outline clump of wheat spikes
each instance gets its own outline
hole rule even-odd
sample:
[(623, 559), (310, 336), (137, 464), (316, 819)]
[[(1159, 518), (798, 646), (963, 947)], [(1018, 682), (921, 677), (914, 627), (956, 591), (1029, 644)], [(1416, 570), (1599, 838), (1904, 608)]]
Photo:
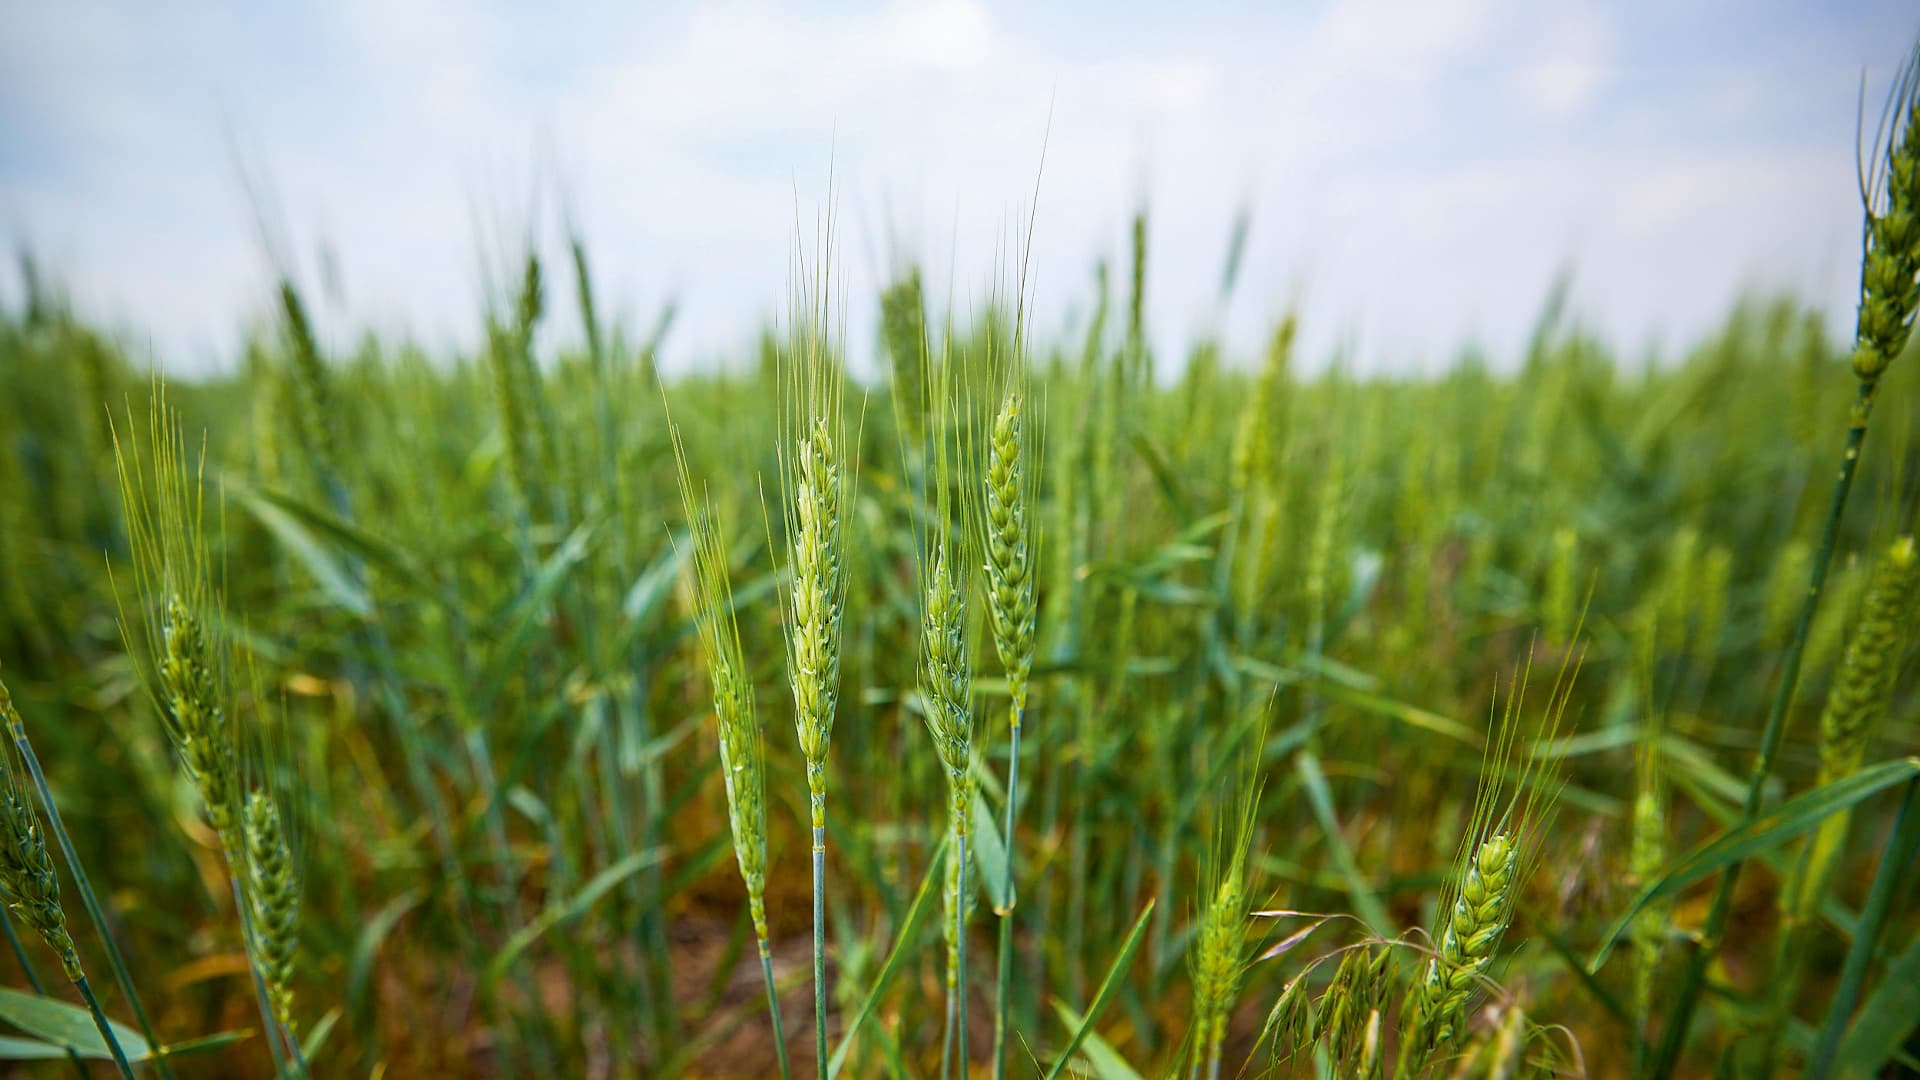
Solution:
[(121, 614), (122, 632), (130, 652), (146, 664), (142, 671), (182, 770), (196, 792), (221, 852), (273, 1057), (280, 1068), (303, 1076), (308, 1068), (296, 1034), (291, 981), (298, 949), (298, 871), (275, 797), (260, 789), (247, 791), (244, 766), (247, 742), (231, 694), (231, 659), (213, 544), (206, 525), (205, 459), (190, 456), (183, 425), (161, 391), (152, 396), (144, 438), (130, 412), (127, 439), (114, 432), (114, 449), (133, 559), (136, 615)]

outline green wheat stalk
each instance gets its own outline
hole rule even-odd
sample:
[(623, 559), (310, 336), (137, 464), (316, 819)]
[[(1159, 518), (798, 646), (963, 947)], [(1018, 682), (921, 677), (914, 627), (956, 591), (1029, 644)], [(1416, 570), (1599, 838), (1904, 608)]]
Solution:
[[(1835, 549), (1878, 387), (1888, 366), (1906, 347), (1920, 300), (1920, 49), (1916, 49), (1900, 69), (1862, 173), (1861, 188), (1864, 209), (1861, 287), (1851, 365), (1857, 382), (1833, 490), (1810, 569), (1807, 586), (1735, 827), (1744, 827), (1757, 818), (1798, 684), (1803, 654)], [(1700, 935), (1690, 940), (1690, 954), (1653, 1069), (1655, 1076), (1670, 1076), (1678, 1065), (1710, 961), (1722, 943), (1743, 861), (1734, 861), (1724, 869)]]
[(828, 997), (825, 963), (825, 866), (827, 823), (827, 757), (839, 701), (843, 617), (847, 591), (845, 513), (853, 497), (856, 476), (844, 457), (848, 450), (842, 412), (843, 372), (832, 336), (833, 214), (829, 210), (821, 219), (816, 258), (810, 262), (796, 250), (789, 308), (788, 342), (781, 358), (782, 427), (780, 447), (782, 505), (790, 554), (791, 582), (783, 617), (788, 640), (787, 658), (797, 737), (805, 761), (811, 831), (816, 1059), (818, 1075), (827, 1076), (828, 1056), (826, 1017)]
[(781, 1075), (788, 1078), (790, 1068), (773, 969), (770, 937), (765, 908), (767, 820), (762, 733), (735, 616), (724, 533), (703, 488), (697, 494), (678, 429), (669, 422), (682, 503), (691, 531), (698, 632), (706, 659), (713, 694), (718, 750), (736, 860), (747, 894)]
[[(220, 844), (233, 893), (264, 1026), (270, 1033), (277, 1028), (243, 891), (248, 860), (242, 814), (241, 733), (229, 700), (229, 660), (223, 600), (205, 524), (205, 451), (190, 457), (181, 419), (158, 387), (150, 400), (146, 457), (136, 436), (124, 441), (114, 432), (115, 457), (141, 615), (131, 616), (121, 607), (121, 633), (154, 702), (183, 773), (199, 795), (208, 822)], [(279, 1039), (268, 1039), (277, 1067), (285, 1068)], [(139, 431), (129, 414), (131, 436)]]

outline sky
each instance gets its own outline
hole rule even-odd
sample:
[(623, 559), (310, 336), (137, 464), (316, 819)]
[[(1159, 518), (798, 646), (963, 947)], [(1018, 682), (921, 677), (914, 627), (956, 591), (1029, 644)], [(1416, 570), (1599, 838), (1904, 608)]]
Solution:
[[(1086, 317), (1097, 258), (1124, 268), (1132, 213), (1149, 214), (1148, 325), (1160, 353), (1176, 358), (1199, 333), (1216, 333), (1244, 360), (1283, 311), (1298, 309), (1307, 364), (1338, 353), (1358, 371), (1436, 370), (1476, 344), (1497, 362), (1517, 352), (1557, 273), (1571, 273), (1573, 312), (1627, 355), (1680, 347), (1712, 330), (1743, 293), (1788, 291), (1850, 324), (1860, 252), (1855, 136), (1864, 76), (1870, 115), (1920, 25), (1908, 0), (1555, 0), (1365, 0), (1325, 3), (884, 3), (527, 4), (380, 0), (244, 5), (0, 1), (0, 243), (29, 252), (81, 309), (172, 370), (222, 369), (269, 308), (277, 259), (309, 291), (329, 348), (346, 349), (367, 328), (441, 348), (471, 348), (498, 277), (530, 240), (549, 256), (557, 311), (566, 221), (584, 234), (601, 303), (639, 337), (670, 299), (678, 310), (661, 362), (681, 370), (739, 358), (783, 307), (796, 238), (811, 248), (821, 208), (832, 206), (849, 351), (870, 358), (880, 286), (909, 259), (924, 264), (935, 301), (963, 312), (982, 305), (1032, 211), (1031, 286), (1043, 336)], [(1243, 208), (1251, 222), (1238, 289), (1224, 308), (1217, 296), (1228, 240)], [(22, 272), (11, 257), (0, 268), (0, 303), (19, 303)], [(578, 333), (562, 313), (552, 340)]]

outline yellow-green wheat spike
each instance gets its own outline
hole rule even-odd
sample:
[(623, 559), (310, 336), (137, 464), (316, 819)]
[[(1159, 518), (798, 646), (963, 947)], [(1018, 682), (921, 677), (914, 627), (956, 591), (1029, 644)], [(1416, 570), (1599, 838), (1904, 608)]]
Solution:
[(970, 698), (971, 673), (965, 632), (966, 604), (962, 583), (951, 573), (946, 549), (943, 543), (935, 549), (926, 588), (923, 634), (923, 693), (926, 700), (925, 721), (955, 798), (951, 806), (963, 830), (965, 825), (966, 795), (970, 790), (970, 759), (973, 725)]
[(1196, 1070), (1204, 1059), (1209, 1075), (1217, 1075), (1220, 1066), (1228, 1016), (1236, 999), (1243, 970), (1244, 941), (1247, 928), (1247, 907), (1245, 889), (1245, 856), (1236, 852), (1205, 905), (1196, 937), (1192, 976), (1194, 988), (1196, 1033), (1194, 1050)]
[[(60, 899), (60, 885), (30, 793), (20, 778), (11, 748), (0, 752), (0, 900), (56, 954), (69, 981), (77, 981), (82, 975), (79, 958), (68, 929)], [(0, 683), (0, 713), (11, 714), (13, 707), (4, 683)]]
[(1326, 622), (1330, 614), (1331, 594), (1334, 585), (1335, 557), (1344, 515), (1346, 462), (1341, 447), (1329, 446), (1322, 474), (1313, 528), (1310, 537), (1305, 573), (1304, 591), (1307, 610), (1308, 648), (1317, 651), (1323, 647)]
[[(1818, 783), (1829, 783), (1858, 772), (1874, 734), (1885, 715), (1902, 660), (1912, 640), (1916, 590), (1920, 583), (1920, 566), (1913, 537), (1902, 537), (1889, 545), (1878, 564), (1858, 614), (1838, 672), (1821, 715)], [(1831, 882), (1833, 867), (1844, 845), (1851, 815), (1843, 811), (1821, 821), (1790, 891), (1789, 914), (1800, 921), (1810, 918)]]
[(1570, 642), (1578, 617), (1578, 606), (1576, 581), (1578, 557), (1578, 534), (1572, 527), (1562, 526), (1553, 533), (1552, 559), (1548, 576), (1545, 606), (1545, 618), (1549, 639), (1556, 644)]
[(996, 650), (1005, 670), (1012, 702), (1013, 723), (1017, 725), (1026, 705), (1027, 688), (1035, 651), (1036, 608), (1030, 526), (1031, 465), (1027, 459), (1022, 396), (1017, 389), (1008, 392), (993, 423), (988, 449), (987, 472), (985, 482), (986, 562), (989, 608)]
[(925, 434), (927, 400), (924, 379), (924, 358), (928, 351), (925, 304), (920, 269), (916, 266), (911, 268), (881, 295), (883, 339), (891, 365), (894, 404), (909, 445), (918, 445)]
[[(1784, 545), (1774, 562), (1767, 579), (1764, 623), (1767, 643), (1784, 644), (1804, 598), (1812, 556), (1811, 545), (1801, 538)], [(1818, 667), (1810, 662), (1808, 667)]]
[(286, 346), (293, 360), (291, 385), (298, 402), (295, 427), (309, 457), (309, 464), (324, 482), (336, 476), (337, 451), (333, 421), (336, 416), (333, 386), (304, 303), (290, 279), (281, 279), (279, 290)]
[(782, 1076), (789, 1075), (789, 1066), (772, 970), (770, 935), (766, 914), (767, 836), (764, 741), (735, 616), (724, 531), (703, 490), (697, 495), (678, 428), (669, 423), (682, 505), (691, 529), (697, 627), (707, 665), (714, 705), (717, 743), (734, 852), (748, 899), (750, 917), (763, 972)]
[(1230, 509), (1237, 515), (1235, 564), (1232, 568), (1237, 619), (1242, 637), (1250, 636), (1265, 582), (1265, 574), (1280, 514), (1279, 454), (1284, 396), (1296, 323), (1290, 315), (1275, 330), (1269, 342), (1261, 372), (1255, 378), (1237, 424), (1230, 450), (1229, 469)]
[(1693, 582), (1697, 594), (1693, 603), (1696, 625), (1692, 643), (1695, 663), (1708, 666), (1718, 655), (1719, 644), (1725, 628), (1728, 596), (1732, 573), (1732, 553), (1725, 545), (1715, 544), (1708, 548)]
[(260, 973), (277, 1018), (290, 1036), (297, 1034), (292, 981), (297, 966), (299, 947), (300, 877), (279, 807), (266, 791), (256, 790), (249, 793), (243, 810), (247, 865), (247, 886), (245, 893), (251, 910), (254, 944)]
[(150, 407), (146, 457), (136, 430), (125, 442), (114, 432), (114, 447), (141, 617), (131, 623), (122, 612), (122, 628), (131, 652), (149, 657), (148, 683), (184, 771), (201, 797), (208, 818), (236, 873), (242, 863), (241, 800), (237, 728), (228, 706), (228, 668), (225, 636), (220, 629), (222, 605), (208, 541), (205, 518), (204, 452), (190, 459), (179, 416), (166, 403), (163, 389), (156, 389)]
[(793, 579), (791, 593), (792, 688), (795, 702), (797, 734), (806, 765), (811, 804), (812, 827), (825, 828), (826, 762), (838, 701), (841, 613), (844, 599), (840, 468), (826, 420), (817, 420), (796, 449), (796, 488), (792, 510), (797, 527), (792, 540)]
[[(1649, 724), (1646, 738), (1637, 750), (1636, 786), (1632, 812), (1632, 833), (1629, 855), (1629, 876), (1637, 889), (1657, 878), (1667, 859), (1665, 791), (1653, 725)], [(1633, 1015), (1641, 1022), (1650, 1017), (1656, 976), (1668, 930), (1666, 904), (1652, 905), (1634, 922)]]
[(1436, 1054), (1458, 1043), (1465, 1032), (1468, 1005), (1488, 974), (1512, 915), (1514, 903), (1558, 798), (1562, 780), (1560, 756), (1553, 752), (1579, 660), (1572, 650), (1563, 660), (1539, 722), (1521, 724), (1528, 675), (1524, 670), (1509, 689), (1503, 711), (1488, 740), (1480, 785), (1450, 892), (1443, 906), (1445, 918), (1423, 978), (1415, 984), (1404, 1007), (1407, 1029), (1398, 1066), (1401, 1075), (1418, 1076)]
[(1493, 959), (1495, 948), (1509, 920), (1519, 851), (1513, 836), (1497, 832), (1481, 843), (1467, 862), (1434, 957), (1419, 988), (1419, 1007), (1433, 1042), (1442, 1046), (1456, 1040), (1463, 1031), (1465, 1006)]
[(950, 854), (949, 900), (954, 926), (948, 929), (949, 955), (948, 986), (954, 989), (960, 976), (960, 936), (965, 924), (965, 860), (973, 782), (971, 772), (973, 717), (971, 702), (971, 670), (966, 638), (966, 604), (963, 584), (952, 575), (944, 542), (935, 548), (926, 586), (922, 633), (923, 651), (922, 686), (924, 721), (947, 780), (949, 829), (956, 842)]
[(791, 584), (783, 619), (788, 641), (788, 675), (795, 708), (795, 729), (805, 762), (812, 840), (816, 1072), (827, 1075), (825, 885), (827, 756), (838, 705), (842, 630), (846, 585), (844, 521), (854, 486), (845, 456), (852, 450), (843, 435), (841, 394), (844, 374), (831, 333), (832, 213), (822, 218), (816, 262), (797, 254), (792, 275), (788, 342), (778, 358), (782, 400), (780, 445), (782, 506), (790, 552)]
[(1887, 151), (1884, 173), (1875, 175), (1883, 189), (1870, 193), (1855, 344), (1851, 359), (1855, 375), (1868, 386), (1875, 385), (1894, 359), (1905, 349), (1920, 302), (1920, 95), (1909, 88), (1896, 102), (1906, 113), (1893, 118), (1900, 136)]
[(964, 1006), (965, 966), (965, 934), (971, 891), (967, 886), (969, 817), (973, 786), (971, 767), (973, 732), (970, 659), (966, 636), (966, 594), (963, 582), (952, 574), (945, 541), (936, 541), (926, 575), (922, 636), (922, 696), (924, 720), (946, 778), (948, 827), (952, 843), (947, 878), (947, 991), (948, 1045), (959, 1047), (961, 1075), (965, 1074), (966, 1019)]
[[(1253, 770), (1248, 769), (1238, 782), (1240, 786), (1235, 797), (1235, 819), (1230, 830), (1218, 831), (1210, 867), (1204, 875), (1206, 894), (1189, 952), (1194, 1001), (1193, 1011), (1194, 1039), (1190, 1075), (1217, 1077), (1222, 1067), (1228, 1019), (1238, 998), (1246, 964), (1246, 938), (1249, 931), (1249, 896), (1248, 859), (1262, 790)], [(1251, 742), (1254, 747), (1265, 745), (1265, 724)], [(1232, 845), (1222, 852), (1220, 844)]]
[(1698, 571), (1700, 535), (1697, 529), (1687, 525), (1676, 532), (1668, 548), (1660, 594), (1661, 602), (1658, 643), (1663, 652), (1677, 653), (1686, 642), (1692, 615), (1689, 606), (1696, 597), (1695, 575)]
[[(760, 945), (765, 950), (769, 937), (764, 906), (767, 822), (764, 788), (764, 748), (754, 697), (735, 620), (726, 546), (719, 519), (703, 496), (696, 496), (682, 457), (680, 469), (682, 500), (690, 523), (697, 611), (695, 620), (706, 660), (715, 711), (716, 735), (736, 859), (748, 895), (751, 919)], [(673, 432), (677, 453), (681, 453), (678, 432)]]

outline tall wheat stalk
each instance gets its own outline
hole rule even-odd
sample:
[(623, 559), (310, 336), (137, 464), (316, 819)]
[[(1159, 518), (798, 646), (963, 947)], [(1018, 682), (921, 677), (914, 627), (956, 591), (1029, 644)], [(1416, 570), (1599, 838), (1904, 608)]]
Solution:
[(1031, 212), (1021, 259), (1013, 336), (1005, 355), (992, 357), (990, 377), (1003, 391), (1001, 403), (986, 434), (982, 499), (978, 502), (986, 590), (993, 641), (1005, 675), (1009, 697), (1009, 757), (1002, 845), (1005, 860), (997, 949), (993, 1076), (997, 1080), (1005, 1076), (1013, 959), (1013, 924), (1017, 901), (1015, 880), (1017, 816), (1022, 733), (1037, 642), (1036, 569), (1039, 557), (1035, 524), (1042, 463), (1038, 423), (1045, 411), (1034, 403), (1028, 348), (1028, 292), (1034, 208)]
[(967, 640), (966, 575), (955, 572), (945, 538), (935, 538), (922, 573), (924, 581), (922, 696), (924, 719), (945, 776), (948, 795), (948, 830), (952, 842), (947, 880), (947, 901), (952, 917), (948, 930), (947, 1019), (942, 1076), (951, 1074), (955, 1058), (960, 1076), (967, 1076), (966, 928), (971, 899), (968, 877), (968, 839), (973, 785), (973, 713), (971, 701), (971, 663)]
[(767, 830), (762, 732), (755, 710), (754, 694), (736, 623), (724, 532), (703, 487), (696, 491), (678, 428), (669, 421), (683, 507), (691, 529), (697, 628), (706, 657), (714, 703), (718, 751), (736, 860), (747, 894), (781, 1077), (791, 1074), (773, 969), (765, 902)]
[[(942, 1076), (968, 1075), (967, 928), (973, 897), (969, 859), (974, 791), (975, 726), (972, 701), (973, 655), (969, 606), (975, 567), (980, 565), (982, 539), (990, 550), (995, 534), (981, 507), (993, 498), (990, 477), (982, 475), (981, 420), (973, 396), (973, 370), (955, 350), (953, 328), (949, 324), (938, 362), (930, 351), (923, 354), (917, 383), (928, 397), (915, 411), (924, 419), (925, 444), (917, 458), (923, 465), (915, 495), (917, 520), (913, 529), (917, 584), (920, 597), (920, 703), (922, 716), (945, 782), (948, 838), (945, 892), (947, 957)], [(990, 613), (998, 601), (992, 594), (995, 555), (987, 553)], [(990, 328), (989, 350), (1001, 348), (997, 330)]]
[(248, 860), (243, 811), (242, 732), (231, 699), (231, 655), (220, 566), (206, 531), (205, 450), (191, 457), (180, 415), (167, 404), (163, 388), (156, 387), (150, 402), (145, 455), (131, 414), (127, 441), (114, 432), (115, 456), (135, 576), (137, 616), (121, 611), (122, 634), (163, 723), (181, 769), (200, 798), (207, 822), (219, 843), (249, 961), (249, 971), (276, 1068), (305, 1073), (298, 1049), (282, 1028), (269, 999), (260, 950), (245, 889)]
[[(1891, 363), (1907, 346), (1920, 298), (1920, 91), (1920, 51), (1901, 67), (1862, 169), (1861, 192), (1865, 209), (1861, 289), (1851, 366), (1857, 380), (1834, 485), (1809, 572), (1808, 585), (1782, 665), (1780, 681), (1769, 710), (1736, 828), (1748, 825), (1759, 815), (1766, 785), (1785, 733), (1786, 719), (1797, 690), (1803, 656), (1834, 552), (1880, 380)], [(1687, 962), (1652, 1071), (1657, 1078), (1671, 1075), (1677, 1067), (1712, 957), (1721, 947), (1743, 861), (1734, 861), (1724, 869), (1700, 934), (1690, 940)]]
[(825, 864), (827, 833), (827, 757), (839, 701), (842, 630), (847, 587), (845, 517), (855, 492), (855, 472), (848, 465), (842, 396), (844, 373), (833, 333), (836, 314), (832, 308), (833, 216), (831, 209), (821, 218), (816, 257), (810, 264), (796, 242), (789, 309), (788, 341), (781, 360), (782, 426), (780, 447), (782, 503), (792, 576), (783, 615), (788, 641), (787, 659), (798, 740), (805, 761), (812, 840), (814, 992), (817, 1075), (828, 1076), (825, 898)]
[[(1827, 784), (1857, 773), (1888, 703), (1913, 628), (1915, 586), (1920, 586), (1920, 570), (1912, 537), (1902, 537), (1888, 546), (1879, 561), (1863, 604), (1855, 617), (1843, 659), (1821, 715), (1817, 784)], [(1804, 842), (1777, 901), (1781, 914), (1770, 989), (1772, 1020), (1760, 1045), (1758, 1068), (1771, 1075), (1804, 974), (1818, 909), (1830, 890), (1853, 816), (1849, 807), (1827, 817)]]

